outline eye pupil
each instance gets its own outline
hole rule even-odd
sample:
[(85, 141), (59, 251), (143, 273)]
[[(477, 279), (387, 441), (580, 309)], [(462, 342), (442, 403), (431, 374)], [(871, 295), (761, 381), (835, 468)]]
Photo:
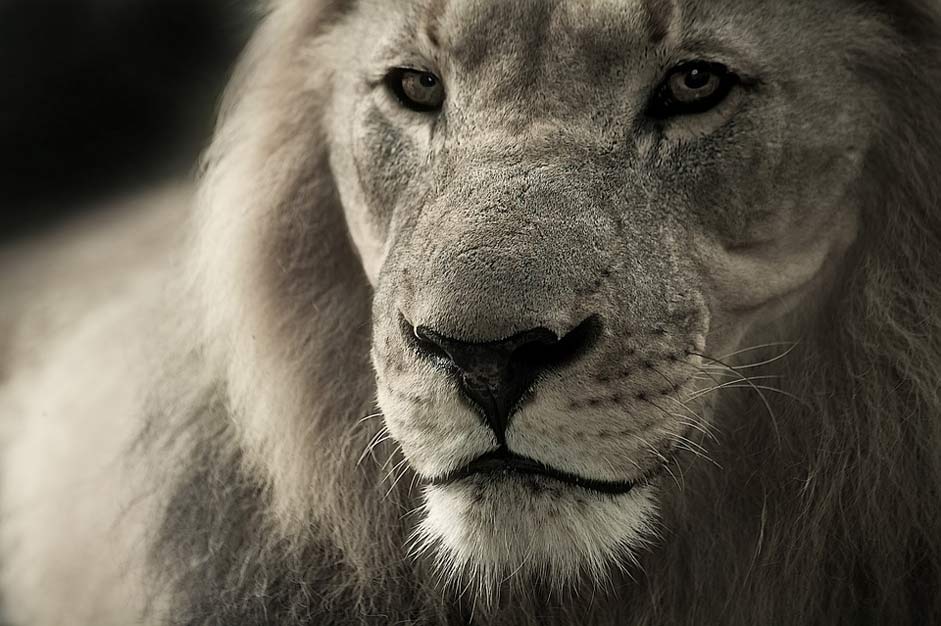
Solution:
[(711, 79), (711, 75), (707, 72), (694, 68), (687, 73), (684, 81), (686, 86), (690, 89), (696, 90), (701, 89), (707, 86)]
[(437, 78), (433, 75), (428, 73), (423, 73), (420, 78), (419, 81), (422, 86), (426, 88), (432, 88), (437, 86), (438, 82)]

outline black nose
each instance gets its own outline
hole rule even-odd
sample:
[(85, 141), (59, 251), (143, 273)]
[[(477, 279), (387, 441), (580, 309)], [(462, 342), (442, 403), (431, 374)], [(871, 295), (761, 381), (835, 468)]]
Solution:
[[(460, 386), (468, 398), (480, 408), (487, 423), (496, 435), (500, 444), (504, 444), (505, 432), (524, 395), (529, 391), (538, 376), (545, 371), (570, 363), (588, 351), (600, 332), (600, 322), (597, 317), (590, 317), (562, 338), (546, 328), (538, 328), (522, 332), (507, 339), (485, 343), (471, 343), (446, 337), (422, 325), (414, 329), (415, 345), (422, 352), (446, 363), (457, 373)], [(409, 331), (413, 328), (406, 322)]]

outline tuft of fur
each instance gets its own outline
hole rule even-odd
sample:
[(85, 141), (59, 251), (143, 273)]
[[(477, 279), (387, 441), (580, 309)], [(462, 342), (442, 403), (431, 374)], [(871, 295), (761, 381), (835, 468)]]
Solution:
[[(508, 583), (513, 594), (526, 593), (525, 586), (541, 580), (548, 589), (559, 590), (570, 589), (581, 580), (606, 581), (613, 563), (629, 572), (629, 566), (637, 564), (633, 553), (649, 545), (653, 534), (651, 487), (639, 488), (623, 496), (567, 493), (556, 488), (551, 497), (533, 495), (531, 486), (520, 484), (509, 486), (511, 506), (487, 495), (486, 485), (463, 484), (424, 488), (423, 518), (412, 536), (412, 557), (430, 554), (435, 558), (434, 569), (449, 588), (468, 591), (471, 596), (492, 604), (504, 584)], [(513, 540), (518, 537), (531, 538), (525, 548)], [(640, 529), (625, 537), (624, 529)]]

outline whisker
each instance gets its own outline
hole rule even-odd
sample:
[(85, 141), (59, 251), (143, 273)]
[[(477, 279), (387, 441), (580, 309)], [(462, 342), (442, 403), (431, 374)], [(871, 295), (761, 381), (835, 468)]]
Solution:
[[(720, 389), (731, 388), (735, 388), (736, 384), (740, 386), (746, 377), (740, 375), (740, 376), (736, 378), (717, 385), (713, 387), (696, 391), (685, 398), (685, 402), (693, 401)], [(755, 381), (768, 379), (769, 378), (777, 378), (772, 376), (758, 376), (754, 377), (748, 377), (747, 380)]]
[(420, 477), (418, 472), (414, 472), (413, 477), (410, 483), (407, 494), (411, 497), (413, 490)]
[(711, 463), (721, 470), (723, 467), (710, 456), (704, 447), (682, 435), (677, 434), (670, 437), (675, 441), (676, 445), (680, 446), (699, 457)]
[(718, 444), (718, 440), (716, 437), (707, 427), (695, 420), (692, 420), (680, 414), (671, 413), (674, 417), (678, 419), (680, 424), (688, 428), (694, 429), (705, 437), (707, 437)]
[(397, 485), (408, 472), (409, 468), (406, 464), (399, 473), (395, 480), (392, 483), (385, 495), (383, 496), (383, 500), (389, 497), (389, 496), (394, 490)]
[(714, 440), (716, 440), (714, 436), (705, 429), (703, 425), (695, 422), (702, 419), (697, 414), (692, 421), (686, 416), (670, 412), (649, 399), (642, 400), (653, 406), (669, 417), (675, 418), (680, 420), (681, 424), (688, 426), (697, 430), (705, 435), (710, 437)]
[(390, 477), (396, 473), (401, 467), (407, 463), (407, 459), (403, 458), (390, 469), (386, 474), (381, 482), (384, 482), (390, 479)]
[(670, 394), (666, 399), (673, 402), (686, 412), (689, 418), (702, 424), (706, 428), (711, 431), (714, 429), (714, 425), (702, 415), (682, 400)]
[[(684, 488), (685, 480), (684, 476), (682, 482), (676, 475), (671, 468), (669, 462), (664, 464), (664, 469), (670, 476), (678, 488), (682, 490)], [(682, 470), (680, 470), (681, 475), (682, 477)]]
[(391, 438), (391, 434), (385, 426), (383, 426), (370, 441), (366, 446), (356, 463), (357, 468), (364, 461), (367, 456), (373, 455), (373, 459), (376, 460), (373, 454), (377, 446)]
[(762, 361), (741, 365), (737, 365), (735, 369), (752, 369), (774, 363), (785, 358), (796, 349), (799, 344), (795, 342), (791, 347), (781, 354), (771, 358)]
[(808, 406), (807, 401), (794, 394), (778, 388), (765, 385), (747, 385), (742, 383), (742, 381), (733, 381), (733, 384), (726, 385), (722, 388), (733, 389), (758, 389), (781, 395), (801, 404), (803, 406)]
[(683, 489), (683, 485), (672, 470), (670, 466), (671, 463), (669, 459), (642, 437), (636, 435), (636, 437), (644, 448), (646, 448), (649, 452), (660, 460), (663, 465), (664, 469), (671, 477), (679, 489)]
[(406, 458), (403, 458), (388, 472), (383, 480), (384, 481), (388, 480), (393, 474), (397, 474), (383, 498), (383, 500), (389, 497), (403, 477), (407, 474), (410, 469)]
[(747, 377), (738, 372), (735, 368), (722, 361), (706, 355), (687, 351), (688, 354), (708, 360), (718, 365), (726, 367), (729, 371), (734, 372), (740, 376), (741, 380), (753, 388), (756, 392), (767, 410), (773, 426), (779, 446), (781, 441), (780, 429), (775, 415), (770, 403), (762, 391)]
[(680, 363), (694, 369), (695, 371), (700, 372), (712, 380), (717, 384), (721, 384), (719, 380), (713, 374), (724, 375), (729, 375), (725, 370), (718, 368), (705, 368), (701, 366), (681, 360)]
[(727, 360), (735, 356), (749, 352), (780, 346), (789, 346), (788, 350), (783, 354), (786, 354), (798, 345), (799, 341), (782, 341), (778, 342), (773, 342), (752, 346), (737, 350), (734, 352), (726, 354), (720, 357), (721, 360)]
[(390, 462), (394, 459), (396, 455), (394, 454), (389, 454), (386, 458), (385, 460), (380, 467), (380, 471), (385, 470), (388, 466)]
[(364, 416), (364, 417), (359, 419), (356, 423), (359, 424), (375, 418), (382, 417), (383, 413), (381, 411), (379, 412)]

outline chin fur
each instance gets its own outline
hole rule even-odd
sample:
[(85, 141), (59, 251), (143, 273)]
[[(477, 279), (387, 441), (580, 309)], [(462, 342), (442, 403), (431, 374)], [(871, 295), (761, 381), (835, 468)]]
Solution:
[(552, 591), (561, 592), (585, 580), (596, 584), (605, 582), (613, 568), (622, 569), (636, 563), (634, 553), (645, 546), (654, 535), (655, 503), (652, 486), (639, 486), (624, 495), (607, 495), (561, 484), (549, 479), (508, 476), (495, 478), (478, 476), (445, 486), (427, 486), (424, 490), (423, 518), (412, 539), (414, 556), (431, 555), (443, 583), (473, 590), (479, 598), (492, 600), (504, 585), (543, 583)]

